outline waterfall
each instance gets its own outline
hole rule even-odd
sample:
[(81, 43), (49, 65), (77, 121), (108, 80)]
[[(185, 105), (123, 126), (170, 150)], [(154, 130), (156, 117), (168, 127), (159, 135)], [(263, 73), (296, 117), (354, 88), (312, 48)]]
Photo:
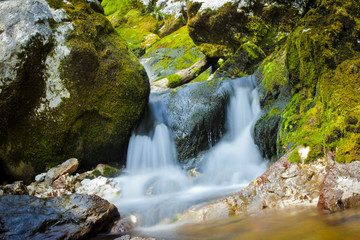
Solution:
[(266, 169), (266, 163), (261, 156), (251, 134), (253, 125), (260, 110), (259, 100), (257, 91), (255, 87), (253, 76), (250, 76), (237, 80), (233, 83), (234, 89), (234, 93), (231, 98), (227, 113), (227, 134), (207, 155), (203, 167), (203, 171), (205, 176), (203, 181), (207, 183), (224, 185), (239, 184), (245, 184), (250, 182), (263, 173)]
[(266, 170), (266, 163), (262, 158), (255, 144), (251, 135), (252, 126), (260, 110), (258, 97), (252, 76), (230, 81), (223, 84), (231, 84), (232, 91), (229, 105), (227, 109), (227, 134), (219, 143), (209, 150), (201, 167), (203, 177), (195, 180), (191, 179), (181, 167), (177, 160), (177, 155), (172, 133), (168, 126), (168, 121), (161, 94), (151, 93), (149, 101), (149, 107), (140, 125), (132, 135), (129, 145), (126, 171), (128, 175), (120, 177), (122, 188), (122, 195), (115, 203), (122, 213), (140, 215), (143, 226), (153, 225), (165, 218), (170, 218), (175, 214), (183, 211), (190, 206), (199, 203), (239, 190), (239, 186), (243, 187)]

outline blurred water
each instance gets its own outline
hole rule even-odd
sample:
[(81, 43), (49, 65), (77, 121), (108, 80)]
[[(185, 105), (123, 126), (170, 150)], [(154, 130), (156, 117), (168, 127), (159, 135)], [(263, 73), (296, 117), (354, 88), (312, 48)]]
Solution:
[(222, 196), (239, 190), (266, 170), (266, 163), (262, 158), (251, 136), (252, 126), (260, 109), (257, 95), (252, 76), (227, 82), (223, 84), (231, 84), (230, 92), (231, 96), (227, 118), (228, 132), (225, 137), (208, 152), (201, 168), (203, 177), (196, 179), (191, 179), (178, 163), (176, 150), (172, 134), (167, 126), (168, 120), (159, 94), (151, 94), (149, 102), (149, 109), (138, 128), (133, 134), (129, 142), (126, 175), (117, 179), (122, 187), (122, 196), (113, 201), (121, 213), (138, 215), (142, 226), (149, 226), (154, 225), (166, 218), (171, 218), (174, 214), (182, 212), (190, 206)]

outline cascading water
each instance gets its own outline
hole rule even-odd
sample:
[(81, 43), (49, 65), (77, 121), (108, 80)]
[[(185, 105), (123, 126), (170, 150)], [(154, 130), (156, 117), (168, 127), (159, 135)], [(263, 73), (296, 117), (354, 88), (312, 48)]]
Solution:
[(266, 168), (266, 163), (261, 156), (252, 138), (251, 133), (253, 123), (260, 111), (259, 101), (257, 91), (255, 88), (253, 77), (249, 76), (236, 80), (232, 83), (234, 92), (227, 110), (227, 123), (228, 127), (227, 134), (207, 155), (203, 165), (204, 178), (203, 181), (208, 184), (223, 185), (246, 184), (253, 180), (264, 172)]
[(228, 108), (228, 134), (207, 153), (201, 168), (203, 177), (193, 180), (185, 172), (177, 162), (176, 151), (171, 132), (167, 126), (168, 122), (161, 99), (163, 95), (153, 93), (150, 97), (149, 110), (139, 127), (132, 135), (129, 145), (126, 171), (128, 175), (118, 178), (122, 186), (122, 196), (115, 203), (120, 211), (126, 214), (135, 214), (141, 217), (143, 226), (153, 225), (165, 218), (169, 218), (192, 205), (239, 190), (266, 170), (266, 163), (261, 157), (251, 135), (251, 127), (260, 109), (259, 103), (252, 76), (226, 82), (231, 85), (232, 94)]

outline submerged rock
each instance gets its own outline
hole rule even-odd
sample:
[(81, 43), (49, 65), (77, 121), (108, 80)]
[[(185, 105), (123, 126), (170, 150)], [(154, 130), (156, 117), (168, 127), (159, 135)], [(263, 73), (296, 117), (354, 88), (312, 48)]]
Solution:
[(0, 2), (0, 133), (0, 164), (5, 166), (4, 174), (30, 182), (36, 174), (56, 165), (68, 156), (77, 156), (80, 160), (80, 169), (91, 168), (100, 162), (121, 161), (131, 132), (141, 116), (148, 100), (149, 84), (145, 71), (136, 58), (129, 50), (124, 40), (118, 35), (105, 17), (91, 8), (85, 0), (54, 1), (36, 0), (10, 0)]
[(108, 231), (113, 222), (119, 218), (119, 214), (115, 206), (97, 196), (89, 196), (75, 194), (71, 195), (54, 198), (41, 199), (31, 196), (22, 195), (0, 196), (0, 208), (7, 211), (0, 211), (0, 238), (12, 240), (23, 239), (86, 239), (99, 233)]

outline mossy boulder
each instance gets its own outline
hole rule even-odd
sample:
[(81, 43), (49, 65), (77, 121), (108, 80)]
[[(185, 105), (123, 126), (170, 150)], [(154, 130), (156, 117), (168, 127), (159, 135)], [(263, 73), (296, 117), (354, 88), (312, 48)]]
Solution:
[[(311, 161), (323, 156), (326, 151), (330, 150), (336, 152), (336, 162), (349, 162), (360, 159), (359, 154), (359, 135), (355, 121), (359, 119), (358, 104), (358, 90), (360, 45), (359, 41), (360, 31), (359, 11), (360, 5), (357, 1), (339, 1), (317, 1), (307, 11), (283, 43), (281, 42), (276, 51), (265, 60), (257, 73), (260, 77), (258, 82), (260, 87), (262, 105), (266, 114), (275, 108), (280, 107), (282, 119), (277, 139), (277, 157), (281, 156), (287, 151), (301, 145), (309, 147), (310, 151), (304, 162)], [(292, 98), (284, 109), (283, 103), (286, 95)], [(264, 121), (265, 117), (259, 120)]]
[(188, 28), (185, 26), (178, 30), (154, 43), (151, 47), (147, 49), (145, 54), (143, 55), (144, 65), (149, 67), (152, 74), (154, 80), (163, 78), (171, 75), (176, 73), (177, 71), (185, 69), (191, 66), (204, 57), (202, 53), (193, 42), (188, 33)]
[(215, 74), (215, 77), (241, 77), (249, 74), (253, 74), (262, 61), (266, 56), (262, 49), (250, 42), (240, 45), (240, 47), (233, 56), (232, 56), (219, 68)]
[(188, 2), (188, 24), (190, 35), (194, 41), (208, 57), (229, 57), (233, 55), (240, 46), (248, 42), (251, 42), (258, 46), (268, 55), (274, 50), (278, 39), (292, 30), (303, 11), (307, 10), (309, 3), (302, 1), (294, 3), (293, 1), (264, 1), (260, 0), (254, 1), (242, 1), (238, 0), (234, 1), (213, 1), (209, 2), (193, 0)]
[(103, 0), (102, 4), (105, 14), (122, 37), (128, 42), (130, 46), (139, 57), (145, 53), (146, 49), (152, 45), (150, 44), (145, 44), (149, 38), (148, 36), (158, 35), (162, 38), (169, 35), (186, 25), (187, 21), (186, 10), (186, 4), (183, 0), (161, 1), (129, 0), (122, 1), (114, 0)]
[[(79, 170), (90, 168), (100, 162), (122, 161), (131, 130), (137, 123), (142, 114), (147, 102), (149, 91), (148, 79), (144, 70), (136, 58), (129, 50), (124, 40), (116, 33), (108, 20), (101, 14), (95, 11), (83, 0), (75, 0), (64, 2), (60, 0), (30, 0), (26, 2), (18, 1), (4, 2), (1, 14), (2, 34), (13, 41), (9, 45), (4, 37), (0, 43), (3, 53), (0, 59), (0, 117), (1, 121), (0, 155), (2, 164), (8, 169), (7, 174), (28, 180), (34, 175), (52, 167), (71, 157), (78, 157), (80, 165)], [(14, 23), (11, 19), (18, 19)]]

